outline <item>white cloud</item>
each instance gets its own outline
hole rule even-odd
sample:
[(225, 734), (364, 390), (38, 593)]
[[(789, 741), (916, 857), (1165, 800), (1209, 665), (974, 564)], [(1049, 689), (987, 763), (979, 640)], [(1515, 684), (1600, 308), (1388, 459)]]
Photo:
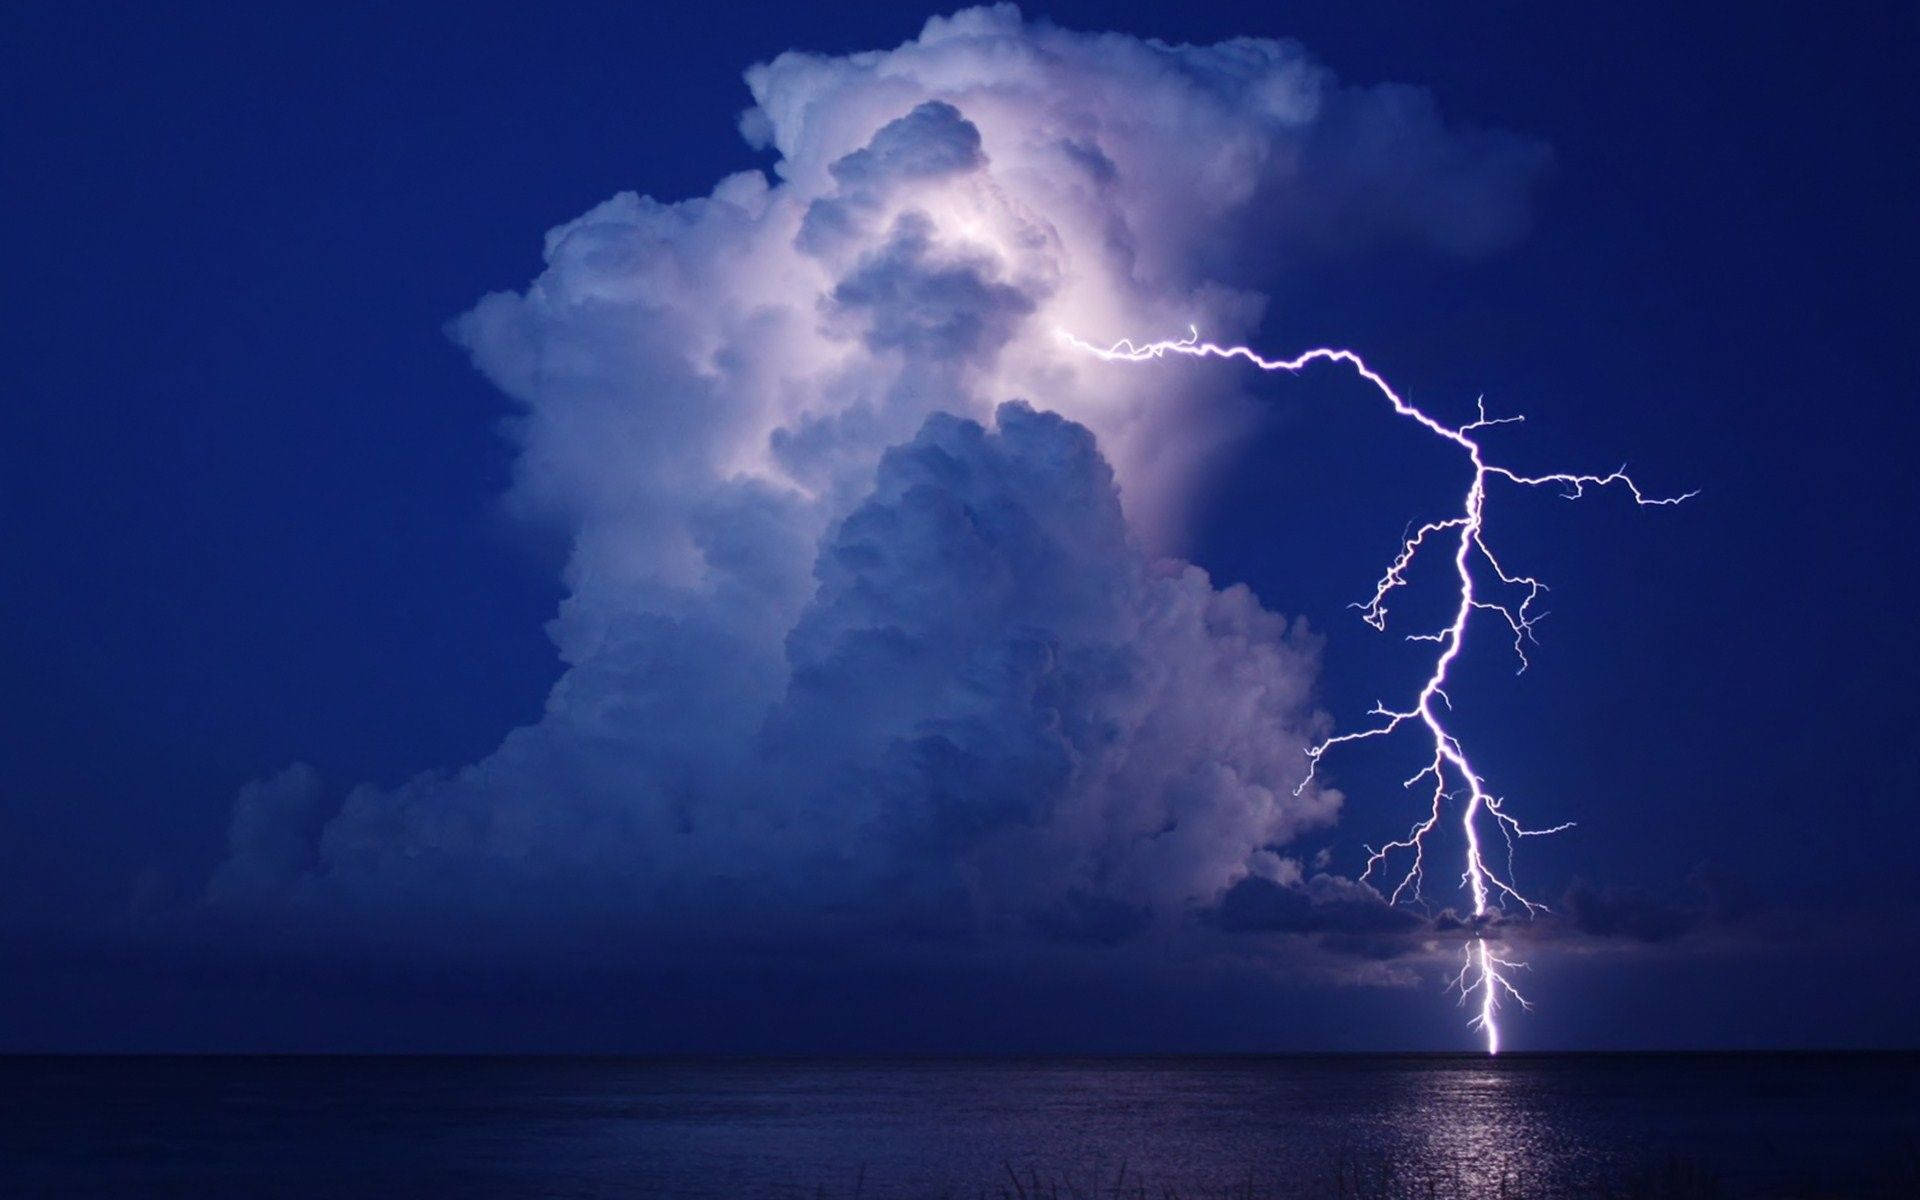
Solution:
[(1273, 874), (1273, 847), (1336, 815), (1337, 793), (1293, 794), (1311, 731), (1314, 647), (1242, 588), (1223, 589), (1173, 557), (1195, 476), (1229, 444), (1249, 411), (1226, 373), (1135, 371), (1076, 355), (1056, 337), (1247, 331), (1290, 262), (1384, 238), (1473, 253), (1519, 233), (1541, 150), (1516, 138), (1448, 130), (1417, 90), (1343, 88), (1293, 43), (1245, 39), (1203, 48), (1060, 30), (1003, 6), (937, 19), (897, 50), (835, 57), (790, 53), (748, 71), (747, 139), (777, 150), (776, 183), (753, 171), (724, 178), (708, 197), (666, 204), (626, 192), (547, 234), (546, 268), (525, 292), (487, 295), (453, 329), (480, 369), (518, 403), (513, 508), (563, 522), (572, 535), (564, 602), (549, 628), (566, 667), (541, 718), (476, 765), (347, 795), (307, 863), (287, 844), (309, 807), (265, 802), (303, 780), (249, 786), (236, 810), (232, 855), (213, 891), (505, 909), (537, 893), (543, 911), (577, 902), (646, 919), (692, 909), (719, 921), (851, 910), (860, 923), (970, 936), (994, 931), (1099, 942), (1178, 922), (1250, 872)]

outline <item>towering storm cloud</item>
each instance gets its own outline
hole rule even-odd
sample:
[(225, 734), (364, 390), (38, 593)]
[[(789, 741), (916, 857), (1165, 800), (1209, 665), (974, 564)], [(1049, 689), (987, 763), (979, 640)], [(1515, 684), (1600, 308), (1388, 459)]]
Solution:
[(1223, 372), (1168, 379), (1074, 354), (1057, 334), (1247, 333), (1292, 265), (1386, 240), (1459, 255), (1492, 250), (1520, 233), (1542, 148), (1506, 135), (1449, 129), (1417, 89), (1342, 87), (1294, 44), (1248, 38), (1202, 48), (1059, 30), (1003, 6), (937, 19), (899, 49), (834, 58), (793, 52), (749, 70), (745, 140), (778, 155), (773, 179), (752, 169), (721, 180), (708, 196), (670, 204), (625, 192), (546, 235), (546, 270), (523, 292), (488, 295), (451, 327), (480, 370), (517, 403), (512, 510), (567, 529), (566, 597), (548, 629), (565, 667), (540, 718), (473, 765), (335, 796), (304, 766), (243, 790), (210, 903), (325, 911), (490, 915), (517, 927), (588, 913), (671, 939), (732, 943), (778, 931), (1110, 945), (1174, 930), (1274, 926), (1247, 889), (1301, 886), (1285, 844), (1338, 815), (1337, 792), (1296, 788), (1325, 720), (1313, 707), (1314, 640), (1242, 587), (1219, 587), (1174, 553), (1199, 472), (1229, 449), (1250, 408)]

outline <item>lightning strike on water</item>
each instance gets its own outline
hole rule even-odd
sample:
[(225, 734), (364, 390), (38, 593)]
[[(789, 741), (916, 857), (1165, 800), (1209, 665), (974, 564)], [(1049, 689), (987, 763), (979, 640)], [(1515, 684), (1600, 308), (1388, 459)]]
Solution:
[[(1532, 608), (1547, 586), (1533, 577), (1508, 572), (1485, 542), (1483, 530), (1487, 485), (1494, 478), (1525, 487), (1559, 486), (1567, 499), (1579, 499), (1589, 487), (1624, 486), (1638, 506), (1676, 505), (1698, 493), (1651, 498), (1622, 469), (1603, 475), (1561, 473), (1526, 475), (1487, 461), (1474, 434), (1483, 428), (1524, 421), (1520, 415), (1490, 419), (1481, 400), (1475, 420), (1452, 427), (1408, 403), (1355, 353), (1343, 349), (1315, 348), (1285, 360), (1270, 360), (1248, 348), (1201, 341), (1195, 328), (1187, 339), (1138, 344), (1126, 339), (1102, 349), (1061, 330), (1060, 337), (1074, 347), (1108, 361), (1147, 362), (1170, 354), (1243, 359), (1263, 370), (1295, 372), (1316, 361), (1346, 363), (1402, 415), (1462, 449), (1474, 469), (1459, 514), (1425, 523), (1408, 534), (1367, 601), (1353, 605), (1374, 630), (1386, 630), (1389, 594), (1406, 584), (1406, 572), (1430, 538), (1451, 537), (1460, 598), (1451, 623), (1439, 632), (1408, 634), (1409, 641), (1430, 642), (1441, 648), (1426, 681), (1411, 706), (1395, 710), (1378, 701), (1369, 713), (1376, 725), (1328, 738), (1308, 750), (1309, 768), (1295, 795), (1312, 781), (1325, 754), (1334, 747), (1385, 736), (1411, 724), (1424, 728), (1434, 750), (1431, 761), (1403, 784), (1410, 789), (1425, 778), (1432, 782), (1431, 807), (1403, 838), (1369, 850), (1362, 881), (1389, 870), (1389, 860), (1401, 853), (1408, 864), (1389, 896), (1389, 904), (1421, 897), (1427, 837), (1443, 822), (1446, 802), (1466, 798), (1459, 817), (1467, 851), (1461, 885), (1472, 897), (1473, 927), (1454, 983), (1463, 1001), (1477, 997), (1478, 1011), (1470, 1026), (1484, 1033), (1488, 1054), (1498, 1054), (1500, 1038), (1496, 1014), (1504, 998), (1531, 1007), (1512, 979), (1526, 964), (1505, 957), (1487, 936), (1493, 913), (1512, 903), (1531, 915), (1546, 907), (1522, 894), (1511, 881), (1515, 841), (1569, 829), (1573, 822), (1538, 829), (1525, 826), (1503, 806), (1443, 721), (1435, 700), (1452, 710), (1445, 686), (1475, 610), (1499, 614), (1511, 633), (1522, 672), (1528, 664), (1524, 648), (1540, 615)], [(1474, 567), (1480, 562), (1520, 598), (1517, 604), (1483, 599), (1476, 593)], [(1480, 830), (1489, 818), (1508, 850), (1506, 872), (1495, 870), (1483, 852)]]

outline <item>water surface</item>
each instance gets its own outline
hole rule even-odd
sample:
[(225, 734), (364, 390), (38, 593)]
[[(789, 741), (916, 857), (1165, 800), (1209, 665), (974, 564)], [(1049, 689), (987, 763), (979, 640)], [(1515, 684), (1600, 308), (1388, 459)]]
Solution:
[(1182, 1197), (1726, 1195), (1920, 1195), (1920, 1057), (1912, 1055), (1520, 1055), (956, 1060), (739, 1060), (376, 1058), (0, 1058), (0, 1195), (515, 1196), (742, 1198), (765, 1197)]

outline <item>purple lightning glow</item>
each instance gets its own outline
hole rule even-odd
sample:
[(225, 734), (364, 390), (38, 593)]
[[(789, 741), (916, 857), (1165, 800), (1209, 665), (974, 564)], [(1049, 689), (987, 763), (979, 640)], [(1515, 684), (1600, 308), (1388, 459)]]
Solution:
[[(1461, 885), (1472, 897), (1473, 931), (1464, 948), (1465, 960), (1453, 983), (1463, 999), (1478, 997), (1478, 1012), (1470, 1026), (1484, 1033), (1488, 1054), (1498, 1054), (1500, 1038), (1496, 1015), (1504, 997), (1530, 1008), (1512, 978), (1525, 964), (1508, 958), (1487, 939), (1490, 914), (1511, 902), (1532, 915), (1545, 907), (1521, 893), (1512, 882), (1512, 855), (1518, 839), (1563, 831), (1573, 822), (1537, 829), (1526, 827), (1503, 806), (1443, 721), (1434, 701), (1453, 707), (1445, 689), (1451, 667), (1461, 652), (1471, 615), (1477, 610), (1498, 613), (1510, 631), (1522, 671), (1537, 616), (1532, 609), (1546, 586), (1536, 578), (1508, 572), (1484, 540), (1484, 512), (1488, 481), (1497, 478), (1528, 488), (1559, 484), (1568, 500), (1582, 497), (1588, 487), (1623, 486), (1640, 506), (1676, 505), (1697, 493), (1668, 497), (1648, 497), (1622, 469), (1605, 475), (1558, 473), (1528, 476), (1487, 461), (1474, 433), (1482, 428), (1524, 421), (1520, 415), (1489, 419), (1481, 402), (1475, 420), (1454, 428), (1412, 406), (1353, 351), (1317, 347), (1288, 360), (1270, 360), (1244, 346), (1224, 346), (1201, 341), (1196, 328), (1187, 339), (1140, 344), (1124, 340), (1102, 349), (1062, 331), (1061, 337), (1076, 348), (1109, 361), (1145, 362), (1172, 354), (1243, 359), (1263, 370), (1295, 372), (1316, 361), (1347, 363), (1401, 414), (1463, 450), (1474, 468), (1459, 514), (1426, 523), (1409, 533), (1367, 602), (1354, 605), (1373, 629), (1385, 631), (1389, 594), (1406, 584), (1406, 572), (1430, 538), (1452, 534), (1459, 600), (1452, 622), (1439, 632), (1409, 634), (1407, 640), (1437, 644), (1440, 650), (1428, 678), (1410, 707), (1395, 710), (1378, 701), (1369, 713), (1376, 725), (1328, 738), (1308, 750), (1309, 768), (1295, 795), (1312, 781), (1325, 754), (1336, 746), (1386, 736), (1413, 722), (1424, 728), (1433, 746), (1432, 760), (1403, 784), (1408, 788), (1429, 777), (1433, 786), (1429, 810), (1403, 838), (1369, 850), (1362, 881), (1389, 870), (1389, 860), (1403, 851), (1408, 864), (1388, 898), (1397, 905), (1405, 894), (1419, 900), (1424, 876), (1426, 839), (1442, 822), (1446, 803), (1461, 794), (1447, 789), (1450, 778), (1465, 786), (1460, 822), (1467, 850)], [(1479, 598), (1475, 589), (1474, 564), (1483, 562), (1505, 586), (1521, 590), (1517, 605)], [(1507, 847), (1507, 871), (1496, 871), (1485, 858), (1480, 836), (1483, 817), (1491, 818)]]

